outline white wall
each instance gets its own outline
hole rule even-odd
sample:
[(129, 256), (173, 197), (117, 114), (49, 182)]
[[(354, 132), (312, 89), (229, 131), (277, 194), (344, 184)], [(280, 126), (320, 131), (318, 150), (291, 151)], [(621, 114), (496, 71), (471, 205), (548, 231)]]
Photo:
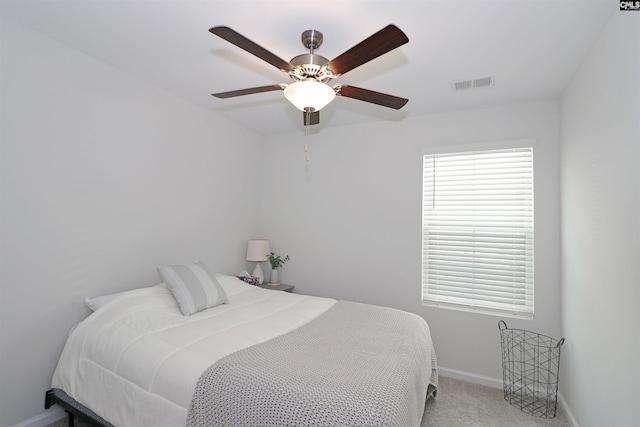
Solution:
[[(266, 142), (263, 189), (262, 229), (267, 230), (275, 252), (291, 255), (291, 259), (280, 272), (282, 282), (296, 285), (298, 292), (396, 307), (422, 315), (430, 324), (440, 366), (494, 379), (502, 379), (498, 323), (499, 317), (421, 306), (421, 268), (422, 148), (431, 145), (470, 143), (526, 138), (537, 138), (535, 153), (535, 321), (505, 319), (510, 327), (523, 327), (554, 336), (561, 334), (560, 316), (559, 219), (558, 107), (555, 100), (535, 103), (431, 115), (401, 121), (323, 130), (306, 137), (303, 132), (273, 137)], [(310, 163), (304, 161), (304, 143), (310, 150)], [(334, 103), (359, 101), (338, 99)]]
[(561, 390), (580, 427), (609, 425), (619, 427), (640, 425), (640, 126), (640, 14), (636, 12), (616, 12), (561, 99), (562, 135), (561, 161), (562, 197), (562, 235), (563, 299), (562, 312), (564, 331), (567, 338), (562, 363)]
[(89, 313), (83, 298), (158, 283), (156, 265), (204, 260), (213, 270), (234, 273), (246, 267), (243, 261), (247, 238), (254, 236), (258, 213), (253, 201), (258, 198), (256, 186), (260, 154), (259, 137), (113, 68), (8, 21), (2, 21), (2, 163), (1, 178), (2, 226), (2, 263), (0, 297), (0, 425), (8, 426), (43, 412), (44, 397), (69, 328)]

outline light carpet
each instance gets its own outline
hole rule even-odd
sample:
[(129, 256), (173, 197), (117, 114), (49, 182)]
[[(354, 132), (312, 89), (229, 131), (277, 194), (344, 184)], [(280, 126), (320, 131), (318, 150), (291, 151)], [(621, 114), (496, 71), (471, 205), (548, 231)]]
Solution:
[(421, 427), (462, 427), (466, 426), (481, 427), (567, 427), (571, 426), (561, 407), (558, 405), (556, 417), (550, 419), (540, 418), (526, 413), (504, 401), (503, 390), (441, 376), (436, 397), (429, 400), (425, 406), (425, 413)]

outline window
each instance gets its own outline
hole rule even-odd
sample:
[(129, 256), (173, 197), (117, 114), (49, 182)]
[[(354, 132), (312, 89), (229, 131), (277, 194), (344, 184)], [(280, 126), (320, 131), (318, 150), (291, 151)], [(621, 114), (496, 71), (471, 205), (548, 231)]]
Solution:
[(534, 310), (533, 295), (533, 141), (526, 141), (529, 146), (506, 149), (495, 149), (484, 151), (424, 154), (423, 165), (423, 239), (422, 304), (494, 314), (531, 318)]

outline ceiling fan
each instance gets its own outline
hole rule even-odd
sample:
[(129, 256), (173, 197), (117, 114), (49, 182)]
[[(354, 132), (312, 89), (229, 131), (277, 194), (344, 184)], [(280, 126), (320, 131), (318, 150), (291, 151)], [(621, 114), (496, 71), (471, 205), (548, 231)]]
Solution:
[(288, 62), (280, 58), (259, 45), (226, 26), (218, 26), (210, 28), (210, 32), (254, 55), (288, 74), (294, 82), (289, 84), (277, 84), (211, 94), (218, 98), (228, 98), (271, 91), (284, 90), (284, 96), (303, 112), (303, 121), (305, 126), (319, 124), (319, 111), (334, 99), (336, 95), (359, 100), (395, 109), (401, 109), (409, 100), (398, 97), (353, 86), (337, 84), (331, 87), (327, 83), (351, 70), (408, 42), (408, 38), (396, 25), (389, 25), (330, 61), (314, 52), (323, 42), (323, 34), (316, 30), (303, 31), (301, 38), (303, 44), (310, 52), (295, 57)]

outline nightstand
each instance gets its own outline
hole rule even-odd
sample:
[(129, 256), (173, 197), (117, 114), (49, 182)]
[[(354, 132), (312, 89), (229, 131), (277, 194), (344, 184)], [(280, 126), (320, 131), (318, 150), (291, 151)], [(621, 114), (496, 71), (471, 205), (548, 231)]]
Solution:
[(284, 284), (272, 285), (271, 285), (267, 283), (264, 283), (258, 286), (261, 288), (266, 289), (277, 290), (291, 293), (295, 287), (296, 286)]

